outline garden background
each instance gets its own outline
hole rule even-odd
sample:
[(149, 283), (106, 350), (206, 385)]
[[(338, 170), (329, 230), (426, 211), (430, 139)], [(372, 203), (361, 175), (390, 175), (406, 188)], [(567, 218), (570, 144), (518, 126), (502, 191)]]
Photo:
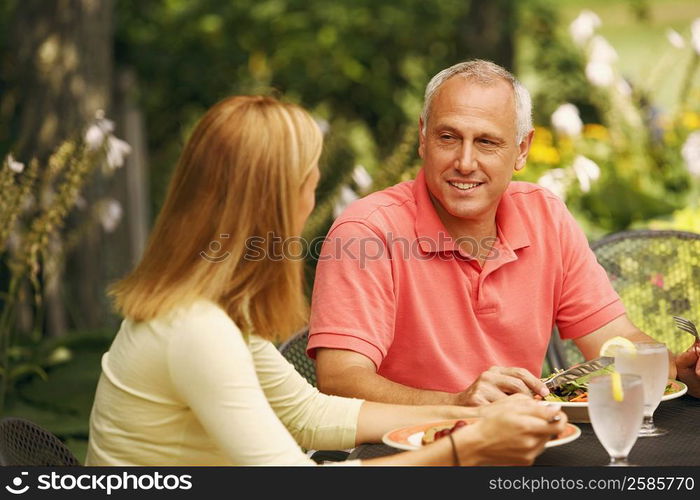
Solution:
[[(540, 183), (563, 197), (591, 240), (628, 228), (672, 228), (700, 232), (700, 70), (700, 3), (693, 0), (400, 0), (380, 2), (365, 0), (0, 0), (0, 159), (0, 183), (0, 414), (27, 417), (62, 437), (82, 461), (85, 453), (87, 423), (102, 354), (108, 347), (121, 321), (111, 311), (103, 289), (137, 263), (181, 147), (196, 120), (210, 105), (231, 94), (268, 93), (299, 103), (312, 111), (327, 137), (316, 207), (306, 231), (309, 239), (324, 234), (337, 214), (355, 198), (413, 176), (417, 169), (417, 120), (426, 83), (438, 70), (473, 57), (493, 60), (516, 72), (533, 94), (536, 133), (527, 168), (515, 178)], [(314, 254), (308, 255), (308, 286), (313, 280)]]

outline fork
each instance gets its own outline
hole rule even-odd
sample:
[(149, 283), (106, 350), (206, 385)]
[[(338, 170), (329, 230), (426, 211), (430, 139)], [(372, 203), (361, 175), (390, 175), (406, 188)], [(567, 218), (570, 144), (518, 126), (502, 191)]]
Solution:
[(675, 322), (677, 327), (681, 330), (694, 336), (696, 340), (696, 342), (700, 342), (700, 336), (696, 327), (694, 323), (691, 321), (682, 317), (676, 316), (672, 316)]

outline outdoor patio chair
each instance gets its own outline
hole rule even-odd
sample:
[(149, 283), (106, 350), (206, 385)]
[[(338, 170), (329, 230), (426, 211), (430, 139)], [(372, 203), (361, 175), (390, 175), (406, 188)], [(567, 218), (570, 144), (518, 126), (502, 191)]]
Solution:
[[(606, 271), (613, 287), (621, 297), (631, 321), (644, 332), (659, 341), (665, 343), (672, 352), (679, 353), (688, 348), (693, 342), (692, 337), (676, 328), (672, 316), (682, 316), (700, 325), (700, 234), (667, 230), (661, 231), (640, 230), (615, 233), (590, 245), (600, 264)], [(548, 353), (549, 366), (564, 368), (584, 360), (572, 340), (561, 341), (555, 331)]]
[(308, 341), (308, 328), (304, 328), (289, 339), (280, 346), (279, 350), (282, 354), (309, 383), (315, 387), (316, 384), (315, 362), (306, 355), (306, 349)]
[(28, 420), (12, 417), (7, 417), (0, 420), (0, 466), (80, 466), (79, 462), (69, 449), (54, 435)]
[[(306, 355), (306, 349), (308, 341), (308, 328), (304, 328), (280, 346), (279, 351), (311, 385), (316, 386), (315, 362)], [(347, 459), (349, 452), (342, 450), (317, 450), (310, 457), (318, 463), (329, 461), (339, 462)]]

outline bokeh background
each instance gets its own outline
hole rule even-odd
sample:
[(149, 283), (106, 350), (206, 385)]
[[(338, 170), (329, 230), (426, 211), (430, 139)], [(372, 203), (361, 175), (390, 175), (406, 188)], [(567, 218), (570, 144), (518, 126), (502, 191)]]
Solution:
[[(107, 284), (126, 273), (139, 259), (182, 146), (198, 116), (221, 98), (234, 94), (268, 93), (301, 104), (313, 113), (327, 137), (316, 207), (306, 231), (309, 239), (324, 234), (337, 214), (356, 198), (413, 176), (418, 168), (417, 121), (425, 85), (438, 70), (473, 57), (492, 60), (516, 72), (533, 94), (536, 134), (528, 165), (515, 179), (541, 183), (563, 198), (592, 241), (628, 228), (671, 228), (700, 232), (699, 184), (700, 168), (700, 5), (696, 0), (384, 0), (0, 0), (0, 219), (0, 414), (28, 417), (66, 440), (80, 459), (84, 459), (88, 417), (102, 354), (108, 347), (121, 319), (112, 313), (104, 291)], [(314, 254), (308, 253), (308, 286), (313, 280)]]

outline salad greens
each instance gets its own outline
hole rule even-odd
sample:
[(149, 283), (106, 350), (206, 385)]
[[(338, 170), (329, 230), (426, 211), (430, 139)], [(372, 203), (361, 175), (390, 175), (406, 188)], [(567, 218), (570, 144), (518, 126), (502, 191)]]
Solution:
[(544, 398), (546, 401), (559, 402), (569, 402), (573, 399), (587, 393), (587, 385), (589, 380), (594, 377), (611, 373), (615, 370), (613, 365), (609, 365), (605, 367), (587, 374), (575, 380), (553, 390)]
[[(563, 385), (553, 390), (543, 399), (547, 401), (558, 402), (570, 402), (575, 399), (587, 394), (587, 385), (589, 380), (594, 377), (611, 373), (614, 371), (614, 365), (609, 365), (605, 367), (580, 377), (572, 382)], [(665, 388), (664, 394), (671, 394), (677, 390), (670, 381)], [(588, 401), (585, 397), (581, 402)]]

